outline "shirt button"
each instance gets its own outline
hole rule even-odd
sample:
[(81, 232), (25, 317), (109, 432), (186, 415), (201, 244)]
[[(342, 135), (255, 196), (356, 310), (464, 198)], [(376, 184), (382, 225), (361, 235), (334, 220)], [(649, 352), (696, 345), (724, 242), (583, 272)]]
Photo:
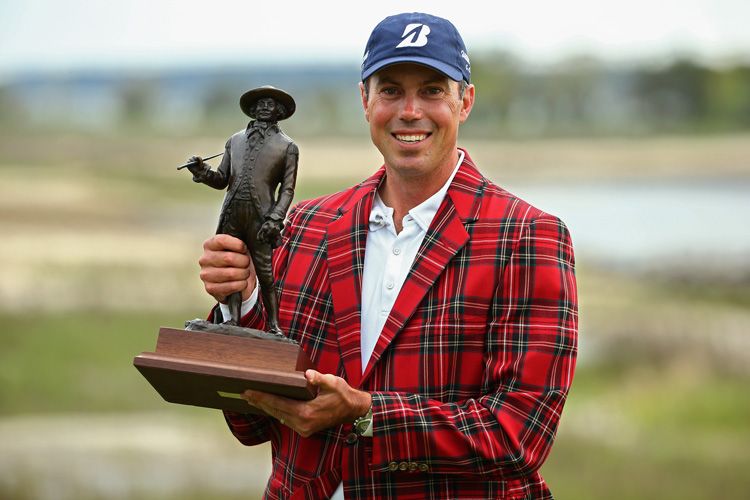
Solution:
[(413, 462), (410, 462), (409, 465), (409, 472), (413, 472), (417, 471), (418, 467), (418, 464)]
[(393, 254), (398, 255), (401, 253), (401, 249), (399, 247), (395, 247), (394, 249), (393, 247)]
[(408, 468), (409, 466), (407, 462), (401, 462), (398, 467), (399, 467), (399, 470), (404, 471), (408, 470)]
[(389, 471), (394, 471), (398, 470), (399, 466), (398, 463), (394, 462), (390, 462), (388, 466)]
[(424, 472), (428, 471), (429, 467), (427, 464), (421, 463), (423, 464), (419, 464), (419, 470), (423, 472)]
[(394, 287), (395, 286), (394, 283), (389, 281), (389, 282), (385, 283), (387, 284), (385, 285), (388, 290), (392, 290)]

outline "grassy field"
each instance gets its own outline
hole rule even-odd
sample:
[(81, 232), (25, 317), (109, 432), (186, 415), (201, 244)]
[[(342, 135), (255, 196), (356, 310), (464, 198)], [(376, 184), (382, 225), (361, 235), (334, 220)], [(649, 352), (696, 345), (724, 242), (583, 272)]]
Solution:
[[(3, 346), (0, 350), (0, 498), (253, 498), (259, 495), (268, 469), (268, 447), (246, 449), (233, 441), (217, 412), (164, 404), (132, 366), (133, 355), (153, 348), (158, 326), (180, 326), (184, 320), (204, 315), (212, 303), (201, 289), (196, 262), (202, 239), (212, 234), (222, 194), (191, 182), (188, 174), (173, 168), (193, 152), (208, 154), (223, 146), (223, 138), (158, 139), (52, 136), (45, 148), (34, 147), (33, 136), (0, 137), (0, 225), (0, 319)], [(750, 377), (750, 286), (737, 272), (730, 280), (693, 273), (633, 274), (579, 260), (578, 276), (581, 302), (580, 358), (575, 381), (553, 451), (542, 471), (559, 499), (632, 498), (745, 498), (750, 487), (745, 470), (750, 466), (750, 399), (747, 388)], [(736, 158), (750, 158), (750, 137), (665, 138), (637, 143), (623, 140), (469, 144), (481, 165), (504, 166), (486, 173), (495, 180), (640, 176), (748, 176), (747, 165)], [(301, 142), (302, 154), (298, 199), (336, 190), (364, 177), (378, 161), (377, 154), (363, 142)], [(170, 478), (160, 487), (154, 477)]]
[[(544, 468), (544, 474), (559, 498), (713, 498), (718, 491), (721, 498), (742, 498), (750, 483), (745, 471), (750, 465), (746, 443), (750, 441), (750, 400), (747, 396), (747, 375), (728, 372), (683, 352), (666, 359), (633, 356), (628, 362), (610, 356), (593, 361), (582, 359), (553, 452)], [(132, 466), (134, 452), (167, 475), (172, 469), (162, 456), (150, 449), (167, 435), (163, 445), (167, 451), (176, 439), (182, 452), (191, 455), (192, 441), (213, 441), (209, 451), (202, 452), (203, 461), (213, 461), (204, 474), (232, 460), (244, 464), (250, 470), (267, 467), (267, 447), (243, 450), (222, 427), (220, 415), (209, 410), (177, 407), (164, 403), (132, 367), (132, 356), (144, 350), (151, 350), (158, 325), (178, 325), (189, 313), (148, 314), (67, 312), (30, 317), (10, 313), (0, 316), (5, 332), (0, 364), (0, 413), (5, 420), (38, 421), (38, 426), (28, 426), (10, 436), (4, 435), (0, 424), (0, 438), (24, 440), (24, 432), (53, 443), (43, 453), (59, 456), (58, 434), (103, 436), (104, 445), (91, 446), (87, 453), (101, 456), (111, 469), (124, 475), (135, 497), (141, 498), (148, 483)], [(156, 440), (141, 448), (135, 443), (106, 445), (114, 435), (140, 436), (147, 421)], [(233, 490), (207, 481), (202, 487), (213, 486), (213, 493), (194, 498), (233, 498)], [(196, 486), (173, 478), (174, 499)], [(246, 492), (262, 487), (262, 481), (256, 476), (239, 480)], [(35, 467), (50, 474), (60, 463)], [(12, 489), (2, 496), (17, 498), (19, 491)], [(175, 429), (189, 429), (174, 437)], [(81, 446), (70, 444), (73, 452)], [(0, 486), (4, 476), (0, 467)]]

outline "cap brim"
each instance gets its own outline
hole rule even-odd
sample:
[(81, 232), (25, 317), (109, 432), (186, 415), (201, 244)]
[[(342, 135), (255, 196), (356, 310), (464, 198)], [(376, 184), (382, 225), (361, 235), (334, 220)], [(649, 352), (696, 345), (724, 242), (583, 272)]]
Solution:
[(383, 60), (376, 63), (362, 72), (362, 79), (363, 81), (369, 77), (374, 73), (388, 66), (400, 63), (414, 63), (429, 67), (438, 71), (454, 81), (459, 81), (464, 80), (464, 75), (453, 67), (442, 62), (431, 58), (407, 56), (400, 56)]

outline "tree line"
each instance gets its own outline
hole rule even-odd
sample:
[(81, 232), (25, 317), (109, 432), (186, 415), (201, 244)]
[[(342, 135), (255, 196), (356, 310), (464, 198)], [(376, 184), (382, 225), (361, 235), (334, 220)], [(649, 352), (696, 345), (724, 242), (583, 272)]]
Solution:
[[(618, 67), (584, 56), (537, 68), (503, 51), (475, 54), (472, 61), (472, 78), (477, 87), (477, 103), (463, 133), (477, 137), (512, 137), (634, 135), (731, 132), (750, 129), (750, 62), (713, 66), (688, 58), (678, 58), (659, 64), (642, 63)], [(358, 69), (355, 65), (325, 65), (186, 69), (148, 73), (83, 72), (25, 75), (0, 83), (0, 127), (39, 128), (61, 127), (103, 131), (131, 131), (135, 133), (225, 133), (240, 126), (244, 119), (236, 102), (243, 91), (256, 85), (273, 84), (291, 92), (298, 101), (298, 113), (286, 126), (294, 135), (360, 135), (365, 128), (357, 87)]]

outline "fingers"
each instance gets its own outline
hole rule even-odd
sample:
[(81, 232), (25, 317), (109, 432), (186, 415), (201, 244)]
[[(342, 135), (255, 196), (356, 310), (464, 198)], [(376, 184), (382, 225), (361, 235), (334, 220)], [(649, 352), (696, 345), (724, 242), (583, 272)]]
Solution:
[(329, 395), (335, 396), (336, 400), (335, 406), (338, 413), (337, 420), (339, 423), (343, 421), (350, 422), (366, 413), (372, 402), (371, 395), (367, 392), (354, 389), (343, 378), (330, 374), (323, 374), (312, 369), (308, 369), (305, 373), (305, 377), (310, 384), (320, 388), (319, 395)]
[(249, 251), (243, 241), (235, 237), (225, 234), (216, 234), (204, 242), (203, 246), (204, 250), (211, 251), (227, 251), (245, 254)]
[(218, 283), (212, 282), (204, 282), (204, 287), (207, 293), (216, 299), (218, 302), (225, 303), (229, 295), (239, 292), (242, 293), (242, 300), (247, 300), (251, 293), (245, 293), (248, 286), (247, 281), (233, 281), (231, 282)]
[(267, 393), (248, 390), (241, 395), (249, 404), (262, 410), (269, 415), (281, 421), (283, 419), (285, 424), (293, 424), (294, 418), (299, 412), (298, 407), (300, 403), (294, 400)]
[(250, 260), (245, 244), (240, 240), (227, 235), (217, 235), (204, 242), (204, 251), (199, 260), (199, 265), (203, 268), (211, 267), (226, 268), (248, 268), (250, 265)]
[(344, 379), (330, 374), (322, 374), (314, 370), (307, 370), (305, 374), (307, 380), (323, 389), (316, 398), (309, 401), (300, 401), (262, 392), (250, 390), (245, 391), (242, 396), (249, 404), (262, 410), (269, 415), (304, 437), (308, 437), (317, 432), (344, 423), (351, 423), (356, 418), (365, 414), (372, 403), (371, 395), (366, 392), (356, 390), (350, 387)]
[[(298, 401), (266, 393), (247, 390), (241, 396), (251, 405), (260, 409), (270, 416), (276, 419), (281, 423), (304, 437), (308, 437), (325, 428), (330, 427), (330, 423), (321, 423), (321, 417), (315, 413), (311, 407), (313, 401)], [(322, 412), (327, 415), (331, 413), (330, 411)]]
[(254, 268), (249, 257), (245, 254), (240, 254), (233, 252), (223, 252), (205, 251), (197, 261), (202, 270), (211, 269), (223, 269), (222, 273), (226, 274), (226, 279), (240, 279), (240, 274), (244, 271), (253, 272)]
[(252, 283), (253, 288), (255, 281), (255, 271), (245, 245), (241, 240), (225, 234), (217, 234), (203, 243), (204, 251), (198, 262), (201, 268), (200, 277), (207, 292), (220, 302), (224, 302), (227, 296), (236, 292), (243, 292), (243, 300), (248, 298), (253, 290), (248, 290)]
[(207, 267), (209, 266), (201, 268), (200, 276), (203, 281), (207, 281), (223, 283), (237, 281), (246, 281), (251, 275), (251, 269), (248, 267)]

